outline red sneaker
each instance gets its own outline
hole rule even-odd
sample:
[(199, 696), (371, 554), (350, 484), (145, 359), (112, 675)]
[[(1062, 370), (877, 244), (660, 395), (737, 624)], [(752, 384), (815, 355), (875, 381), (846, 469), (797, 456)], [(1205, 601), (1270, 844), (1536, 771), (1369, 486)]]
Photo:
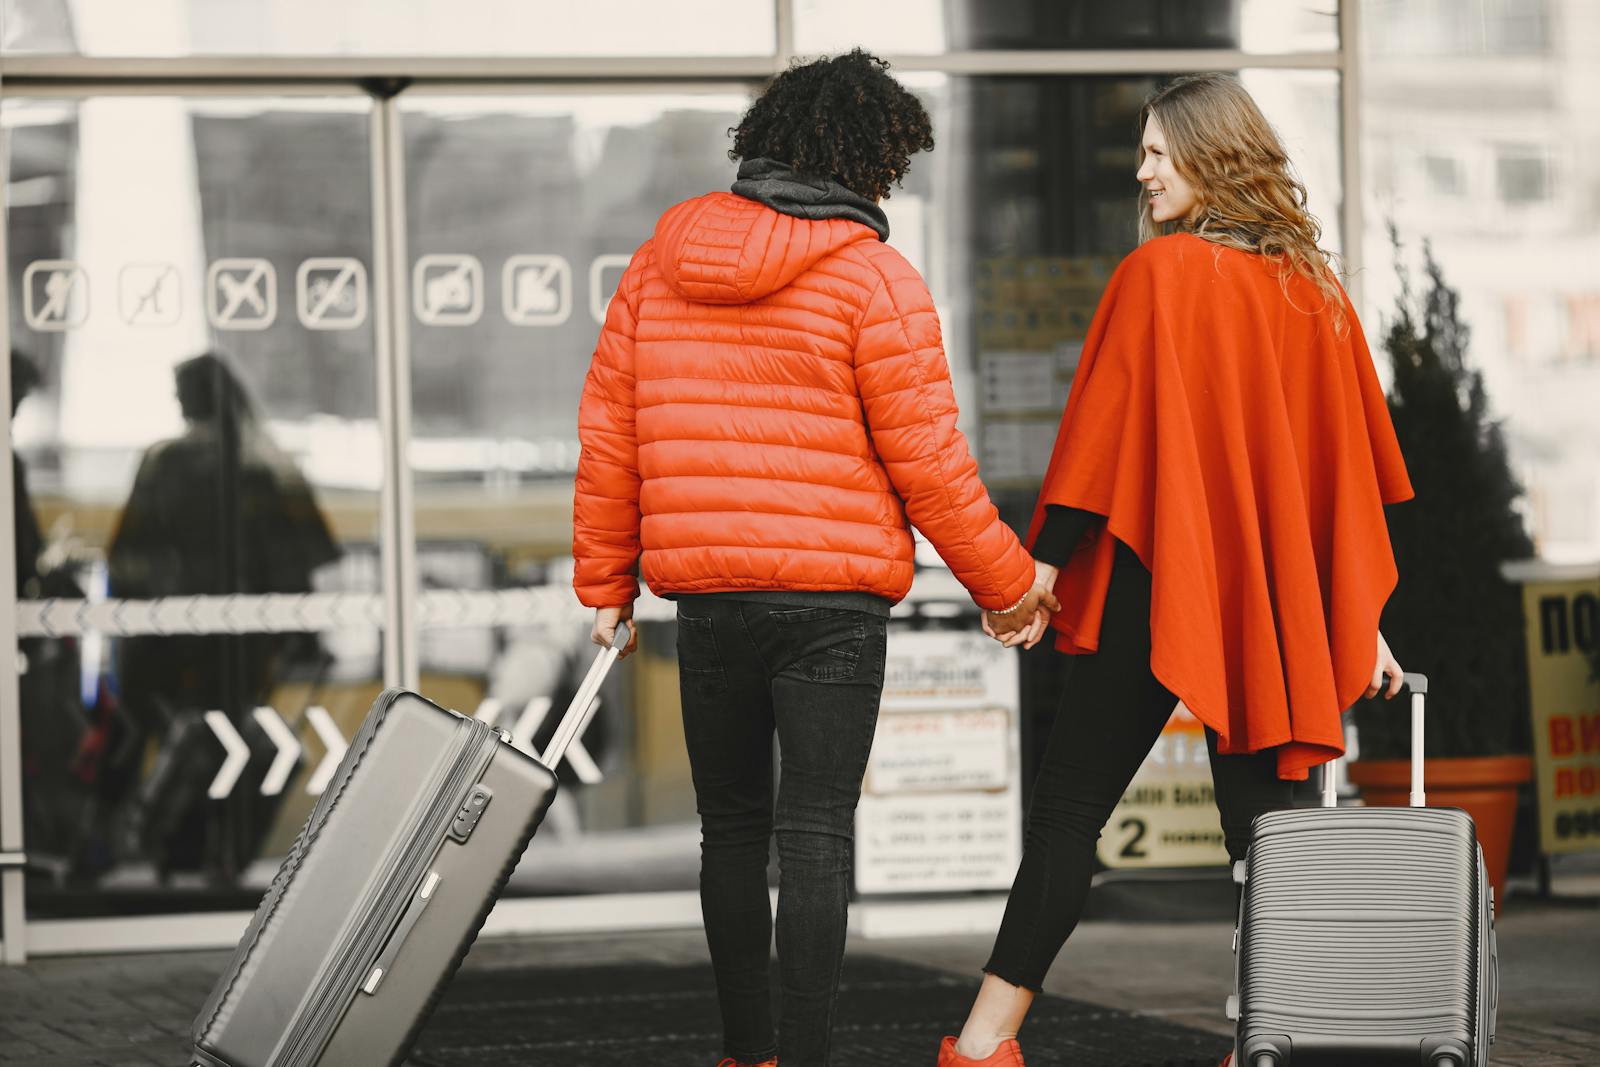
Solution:
[(1233, 1060), (1233, 1054), (1230, 1051), (1218, 1067), (1231, 1067)]
[(938, 1067), (1025, 1067), (1019, 1044), (1016, 1039), (1003, 1040), (988, 1057), (978, 1060), (963, 1056), (956, 1051), (957, 1038), (953, 1036), (946, 1036), (941, 1044), (938, 1061)]
[(777, 1067), (777, 1061), (775, 1058), (758, 1064), (741, 1064), (733, 1058), (724, 1058), (716, 1067)]

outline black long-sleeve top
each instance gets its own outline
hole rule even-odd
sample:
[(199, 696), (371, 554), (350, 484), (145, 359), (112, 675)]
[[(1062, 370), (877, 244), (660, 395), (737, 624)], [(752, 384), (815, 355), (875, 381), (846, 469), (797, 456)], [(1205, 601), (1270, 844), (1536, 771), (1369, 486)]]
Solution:
[(1105, 522), (1105, 516), (1092, 512), (1061, 505), (1046, 505), (1046, 518), (1032, 549), (1032, 555), (1037, 561), (1063, 568), (1085, 535)]

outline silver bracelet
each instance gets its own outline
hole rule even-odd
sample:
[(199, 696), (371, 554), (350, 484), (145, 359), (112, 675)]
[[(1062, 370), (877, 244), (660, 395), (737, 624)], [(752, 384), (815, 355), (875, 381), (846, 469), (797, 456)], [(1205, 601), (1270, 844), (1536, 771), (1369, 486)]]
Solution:
[(1026, 602), (1028, 598), (1033, 592), (1033, 587), (1030, 586), (1029, 592), (1011, 606), (1002, 610), (990, 610), (990, 614), (999, 615), (1007, 615), (1015, 612)]

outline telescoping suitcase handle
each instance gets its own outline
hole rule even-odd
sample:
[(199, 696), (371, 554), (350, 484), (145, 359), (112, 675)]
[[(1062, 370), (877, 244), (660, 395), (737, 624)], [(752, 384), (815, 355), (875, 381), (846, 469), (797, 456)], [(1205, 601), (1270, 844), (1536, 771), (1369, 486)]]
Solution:
[(619, 621), (612, 643), (601, 651), (588, 671), (554, 733), (540, 760), (551, 771), (556, 770), (572, 742), (586, 730), (594, 713), (598, 691), (612, 665), (631, 638), (630, 624), (626, 621)]
[[(1411, 778), (1409, 804), (1414, 807), (1426, 806), (1423, 772), (1424, 760), (1424, 702), (1428, 687), (1428, 679), (1424, 674), (1407, 672), (1403, 676), (1404, 687), (1411, 693)], [(1322, 807), (1335, 807), (1337, 802), (1335, 787), (1335, 768), (1340, 759), (1324, 764), (1322, 778)]]

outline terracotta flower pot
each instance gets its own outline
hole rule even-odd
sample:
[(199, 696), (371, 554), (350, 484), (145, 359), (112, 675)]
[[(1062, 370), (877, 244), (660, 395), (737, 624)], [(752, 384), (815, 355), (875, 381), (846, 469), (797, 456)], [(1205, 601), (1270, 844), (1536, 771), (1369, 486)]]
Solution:
[[(1502, 900), (1517, 802), (1517, 786), (1531, 778), (1533, 770), (1531, 757), (1514, 755), (1508, 756), (1426, 759), (1423, 778), (1429, 807), (1462, 808), (1474, 819), (1489, 879), (1494, 889), (1497, 912)], [(1409, 802), (1411, 760), (1353, 761), (1348, 767), (1349, 779), (1358, 786), (1365, 803), (1376, 806), (1406, 806)]]

